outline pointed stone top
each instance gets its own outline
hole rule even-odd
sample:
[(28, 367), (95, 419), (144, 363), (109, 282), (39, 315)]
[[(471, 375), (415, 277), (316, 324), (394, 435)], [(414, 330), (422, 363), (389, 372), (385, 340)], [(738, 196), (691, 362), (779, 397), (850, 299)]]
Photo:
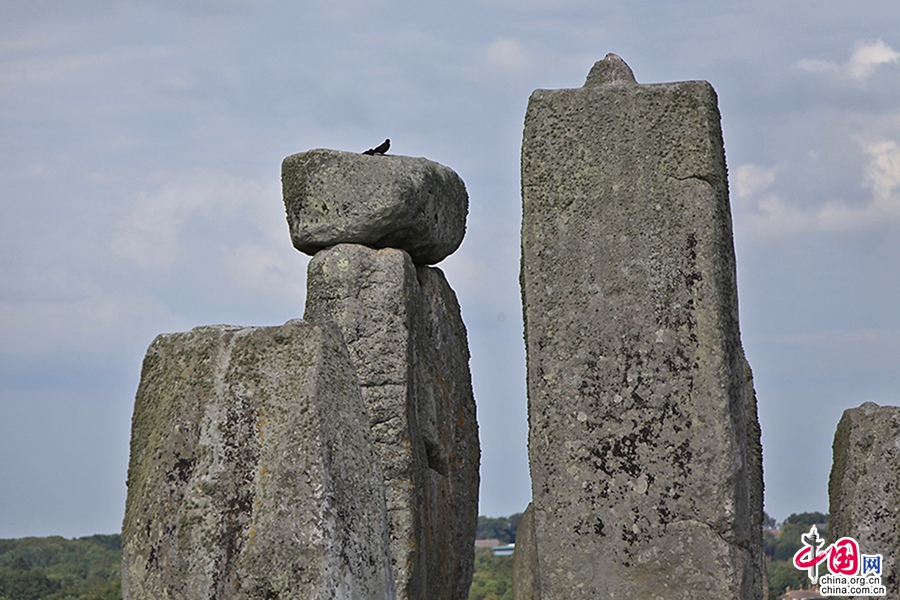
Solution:
[(621, 85), (637, 84), (635, 77), (632, 70), (621, 57), (610, 52), (605, 58), (595, 63), (592, 68), (587, 77), (584, 87), (616, 84)]

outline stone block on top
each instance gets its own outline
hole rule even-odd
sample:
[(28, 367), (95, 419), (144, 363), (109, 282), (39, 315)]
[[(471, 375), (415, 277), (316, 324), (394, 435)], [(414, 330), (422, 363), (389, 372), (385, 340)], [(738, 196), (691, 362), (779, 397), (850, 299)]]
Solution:
[(468, 199), (463, 181), (452, 169), (424, 158), (387, 155), (365, 155), (326, 149), (317, 149), (285, 157), (282, 167), (283, 195), (293, 246), (303, 253), (313, 255), (321, 249), (341, 243), (354, 243), (376, 248), (390, 247), (405, 250), (417, 265), (436, 264), (456, 250), (464, 238)]

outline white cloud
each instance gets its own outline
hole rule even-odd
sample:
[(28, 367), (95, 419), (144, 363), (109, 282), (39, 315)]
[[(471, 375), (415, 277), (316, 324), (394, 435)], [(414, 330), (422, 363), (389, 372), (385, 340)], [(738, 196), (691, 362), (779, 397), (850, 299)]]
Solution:
[[(180, 256), (184, 256), (186, 248), (199, 241), (197, 233), (190, 233), (189, 222), (195, 223), (203, 232), (229, 221), (234, 221), (241, 209), (251, 208), (264, 198), (279, 193), (256, 182), (241, 180), (230, 176), (201, 174), (190, 178), (168, 180), (153, 193), (143, 194), (135, 200), (131, 214), (119, 224), (112, 241), (113, 250), (145, 270), (166, 270)], [(203, 241), (228, 245), (228, 240), (213, 240), (208, 237)], [(231, 224), (239, 229), (242, 224), (237, 222)], [(243, 223), (245, 228), (253, 223)]]
[(797, 64), (798, 67), (808, 72), (817, 73), (832, 71), (836, 71), (840, 69), (839, 65), (837, 63), (830, 61), (826, 61), (814, 59), (802, 59)]
[(486, 59), (488, 64), (492, 67), (499, 70), (514, 73), (519, 73), (524, 71), (529, 65), (529, 60), (526, 52), (522, 44), (515, 40), (501, 38), (489, 45), (486, 52)]
[(108, 264), (106, 268), (84, 268), (80, 261), (58, 261), (49, 266), (42, 264), (6, 265), (0, 272), (0, 331), (0, 359), (42, 357), (61, 351), (106, 360), (134, 339), (145, 345), (156, 331), (186, 329), (194, 325), (176, 299), (191, 293), (202, 306), (221, 301), (226, 307), (215, 314), (232, 315), (277, 315), (294, 305), (294, 316), (301, 314), (305, 283), (305, 260), (291, 245), (277, 181), (267, 185), (226, 175), (203, 174), (184, 177), (161, 176), (156, 190), (135, 197), (129, 214), (110, 228), (115, 232), (109, 238), (95, 237), (99, 248), (81, 254), (105, 254), (125, 263), (124, 277), (119, 265)]
[(588, 8), (595, 6), (595, 3), (590, 0), (493, 0), (487, 4), (492, 4), (505, 9), (511, 8), (522, 11), (553, 11), (557, 12), (563, 9)]
[(738, 221), (740, 227), (749, 230), (755, 234), (767, 236), (779, 236), (805, 229), (808, 218), (803, 212), (783, 202), (777, 195), (770, 194), (756, 200), (754, 210), (743, 215)]
[(900, 338), (900, 329), (888, 328), (864, 328), (866, 329), (827, 330), (808, 332), (794, 332), (760, 336), (758, 341), (771, 342), (788, 345), (801, 346), (832, 346), (845, 347), (849, 344), (869, 344), (883, 342), (897, 342)]
[(735, 175), (735, 186), (737, 195), (748, 200), (753, 208), (741, 215), (742, 226), (757, 234), (766, 235), (782, 235), (804, 231), (835, 232), (858, 231), (900, 220), (900, 145), (890, 140), (873, 139), (860, 141), (860, 150), (870, 158), (863, 172), (862, 185), (872, 191), (871, 199), (861, 206), (851, 206), (841, 201), (830, 201), (813, 210), (804, 210), (793, 206), (774, 193), (761, 195), (775, 181), (774, 169), (765, 169), (756, 165), (745, 165), (737, 169)]
[(878, 66), (898, 62), (900, 58), (900, 52), (895, 51), (879, 39), (872, 42), (857, 42), (855, 49), (849, 60), (842, 65), (832, 61), (826, 61), (815, 59), (802, 59), (796, 64), (802, 70), (813, 73), (835, 72), (844, 73), (857, 80), (863, 80), (870, 76)]
[(756, 195), (768, 188), (775, 181), (776, 167), (768, 168), (753, 164), (745, 164), (735, 170), (734, 179), (734, 186), (737, 196), (742, 198)]
[(82, 79), (90, 74), (99, 76), (123, 65), (133, 65), (138, 62), (171, 56), (173, 52), (172, 48), (152, 47), (140, 47), (138, 48), (118, 48), (113, 51), (98, 53), (64, 53), (36, 58), (10, 59), (0, 62), (0, 91), (7, 92), (20, 85), (37, 84), (51, 84)]
[(227, 288), (252, 296), (265, 289), (268, 295), (285, 298), (301, 298), (304, 294), (305, 280), (301, 255), (292, 247), (284, 215), (279, 183), (264, 184), (227, 175), (200, 174), (184, 178), (169, 178), (153, 193), (143, 194), (136, 199), (130, 215), (119, 223), (110, 244), (114, 252), (148, 275), (160, 275), (194, 273), (193, 279), (206, 278), (219, 281)]
[(896, 142), (887, 140), (874, 140), (861, 143), (863, 151), (871, 157), (870, 161), (865, 170), (863, 183), (872, 189), (874, 198), (873, 205), (889, 214), (900, 216), (900, 197), (895, 192), (896, 188), (900, 187), (900, 147)]
[(0, 338), (0, 357), (7, 362), (37, 358), (44, 360), (50, 357), (68, 354), (80, 358), (109, 360), (120, 357), (124, 340), (147, 339), (147, 330), (152, 328), (154, 323), (176, 324), (183, 329), (192, 325), (182, 317), (175, 314), (157, 299), (145, 294), (106, 289), (97, 283), (81, 280), (77, 296), (64, 297), (62, 289), (58, 297), (30, 299), (23, 301), (0, 301), (0, 328), (5, 333)]
[(878, 65), (894, 63), (900, 59), (900, 54), (892, 49), (879, 39), (871, 43), (858, 43), (856, 48), (847, 65), (847, 69), (852, 76), (857, 79), (863, 79), (869, 76), (875, 69)]

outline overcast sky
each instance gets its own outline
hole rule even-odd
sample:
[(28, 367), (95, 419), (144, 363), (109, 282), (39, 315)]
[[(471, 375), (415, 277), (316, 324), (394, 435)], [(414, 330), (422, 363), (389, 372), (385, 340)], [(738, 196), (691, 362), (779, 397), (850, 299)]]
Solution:
[(530, 499), (521, 311), (518, 281), (520, 209), (519, 158), (525, 106), (534, 88), (580, 87), (593, 63), (612, 51), (625, 58), (641, 83), (705, 79), (718, 91), (730, 175), (743, 340), (754, 373), (763, 433), (767, 512), (780, 521), (794, 511), (826, 511), (832, 435), (843, 410), (866, 401), (900, 405), (900, 6), (895, 0), (700, 1), (498, 0), (144, 1), (0, 0), (0, 538), (119, 532), (123, 515), (131, 411), (143, 354), (155, 335), (208, 324), (276, 325), (303, 314), (306, 258), (291, 247), (279, 192), (281, 159), (318, 146), (359, 152), (391, 137), (392, 153), (426, 157), (454, 168), (466, 182), (471, 201), (467, 237), (460, 250), (440, 265), (458, 294), (469, 333), (482, 448), (481, 513), (496, 516), (522, 511)]

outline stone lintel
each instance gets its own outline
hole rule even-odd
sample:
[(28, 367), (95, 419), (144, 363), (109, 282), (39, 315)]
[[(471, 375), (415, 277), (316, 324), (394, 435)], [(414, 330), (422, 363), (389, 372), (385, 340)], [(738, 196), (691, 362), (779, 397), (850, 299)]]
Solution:
[(468, 198), (463, 180), (452, 170), (428, 159), (402, 156), (367, 155), (323, 149), (318, 149), (286, 157), (282, 166), (283, 197), (293, 246), (302, 252), (313, 255), (321, 249), (341, 243), (361, 244), (374, 248), (396, 248), (405, 250), (417, 265), (437, 263), (456, 250), (464, 238)]

